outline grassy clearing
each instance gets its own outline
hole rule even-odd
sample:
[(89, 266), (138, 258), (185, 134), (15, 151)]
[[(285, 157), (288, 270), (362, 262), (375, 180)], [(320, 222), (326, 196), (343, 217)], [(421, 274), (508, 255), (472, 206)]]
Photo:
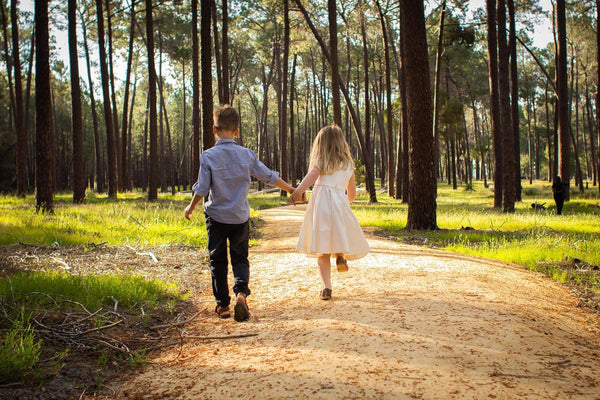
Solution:
[[(407, 242), (423, 244), (462, 253), (491, 258), (523, 265), (533, 270), (546, 272), (560, 281), (580, 280), (583, 274), (566, 272), (558, 266), (566, 261), (575, 266), (600, 265), (600, 199), (596, 188), (591, 188), (583, 195), (572, 192), (571, 201), (565, 204), (562, 217), (557, 215), (549, 183), (537, 182), (532, 185), (524, 183), (522, 202), (516, 204), (516, 213), (506, 214), (492, 208), (493, 202), (493, 192), (476, 182), (472, 191), (461, 188), (455, 190), (444, 184), (438, 186), (438, 210), (437, 219), (440, 230), (433, 232), (405, 232), (407, 206), (380, 193), (380, 204), (369, 205), (367, 196), (360, 196), (353, 208), (362, 225), (377, 227), (387, 234)], [(535, 210), (530, 207), (532, 203), (545, 204), (546, 210)], [(600, 291), (593, 278), (583, 280), (592, 280), (595, 290)]]
[[(181, 244), (199, 246), (205, 246), (207, 239), (202, 208), (198, 207), (192, 216), (191, 222), (183, 218), (183, 211), (190, 199), (190, 194), (160, 195), (158, 202), (148, 202), (142, 192), (119, 194), (119, 200), (108, 199), (106, 195), (98, 195), (88, 191), (86, 204), (78, 205), (72, 203), (72, 194), (60, 194), (55, 197), (55, 215), (47, 215), (35, 212), (35, 199), (32, 195), (24, 199), (19, 199), (12, 196), (0, 196), (0, 245), (14, 244), (19, 242), (42, 245), (82, 245), (105, 242), (110, 245), (128, 244), (137, 247), (147, 247), (165, 244)], [(257, 217), (257, 210), (286, 204), (290, 201), (275, 194), (250, 196), (251, 216)]]

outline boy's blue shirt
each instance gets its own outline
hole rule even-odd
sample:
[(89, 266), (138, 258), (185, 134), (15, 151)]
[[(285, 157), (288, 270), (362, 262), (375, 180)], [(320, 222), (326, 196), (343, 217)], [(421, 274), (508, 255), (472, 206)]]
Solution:
[(205, 151), (201, 155), (198, 179), (193, 188), (194, 193), (202, 197), (208, 195), (208, 199), (205, 203), (205, 212), (213, 219), (219, 222), (229, 224), (240, 224), (245, 222), (249, 219), (250, 211), (247, 197), (249, 192), (251, 176), (272, 185), (278, 181), (279, 173), (269, 169), (258, 159), (253, 151), (239, 145), (232, 139), (221, 139), (216, 142), (215, 146)]

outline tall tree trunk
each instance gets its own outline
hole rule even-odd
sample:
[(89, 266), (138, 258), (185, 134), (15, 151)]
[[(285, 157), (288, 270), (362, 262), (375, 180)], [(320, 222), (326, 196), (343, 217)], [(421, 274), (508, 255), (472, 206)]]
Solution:
[[(598, 140), (597, 139), (598, 147), (598, 157), (596, 170), (598, 175), (598, 189), (600, 193), (600, 106), (600, 90), (596, 90), (596, 125)], [(597, 65), (600, 65), (600, 29), (596, 29), (596, 59)], [(596, 23), (596, 27), (600, 26), (600, 0), (595, 0), (596, 8), (596, 14), (597, 18)], [(597, 87), (600, 88), (600, 68), (597, 68)]]
[[(283, 0), (284, 6), (284, 35), (282, 69), (281, 100), (279, 148), (280, 146), (280, 173), (283, 180), (287, 181), (289, 168), (287, 142), (288, 144), (288, 125), (287, 116), (288, 112), (287, 108), (288, 92), (288, 79), (290, 36), (289, 5), (288, 0)], [(281, 189), (280, 196), (287, 197), (287, 192)]]
[(222, 0), (222, 79), (223, 99), (224, 103), (228, 103), (233, 100), (230, 95), (229, 62), (229, 54), (228, 22), (228, 0)]
[(153, 11), (152, 0), (145, 0), (146, 6), (146, 29), (147, 43), (148, 65), (148, 97), (149, 119), (149, 158), (148, 201), (156, 200), (158, 196), (159, 174), (158, 168), (159, 164), (158, 154), (157, 119), (157, 104), (156, 83), (157, 79), (155, 67), (154, 32), (153, 23)]
[(406, 0), (401, 0), (402, 22), (402, 35), (407, 39), (404, 44), (406, 56), (403, 60), (406, 70), (406, 82), (409, 141), (409, 160), (410, 178), (409, 182), (410, 190), (407, 223), (406, 228), (410, 230), (432, 230), (437, 228), (436, 217), (437, 197), (435, 164), (433, 159), (434, 147), (432, 112), (426, 33), (423, 2), (413, 2)]
[(511, 113), (513, 153), (514, 158), (513, 163), (515, 201), (522, 201), (522, 193), (520, 167), (520, 144), (519, 121), (519, 109), (518, 100), (519, 96), (518, 85), (517, 52), (516, 45), (516, 26), (514, 4), (514, 0), (507, 0), (508, 11), (510, 24), (509, 31), (509, 43), (508, 43), (510, 55), (510, 81), (511, 103)]
[(116, 161), (115, 168), (115, 172), (117, 180), (118, 190), (122, 189), (120, 185), (121, 179), (118, 175), (120, 174), (122, 168), (121, 164), (119, 134), (118, 111), (116, 100), (115, 79), (114, 80), (113, 45), (112, 18), (110, 4), (110, 0), (106, 0), (107, 27), (108, 31), (107, 33), (108, 41), (108, 53), (109, 73), (111, 97), (110, 96), (112, 111), (112, 119), (114, 142), (114, 149)]
[(224, 95), (222, 72), (222, 68), (221, 64), (222, 60), (220, 50), (218, 29), (217, 8), (215, 0), (210, 0), (211, 17), (211, 21), (213, 30), (214, 48), (216, 69), (217, 77), (217, 93), (219, 101), (219, 104), (225, 104)]
[(200, 88), (199, 65), (199, 53), (198, 30), (198, 0), (191, 0), (192, 18), (192, 85), (193, 89), (192, 94), (192, 131), (193, 135), (192, 146), (192, 150), (191, 181), (197, 180), (200, 164), (200, 105)]
[(551, 131), (550, 126), (549, 105), (548, 90), (548, 85), (546, 82), (545, 89), (545, 101), (546, 123), (547, 150), (548, 154), (548, 174), (547, 181), (552, 182), (555, 172), (553, 168), (554, 164), (553, 160), (552, 139)]
[[(370, 82), (369, 63), (369, 49), (367, 39), (364, 13), (362, 11), (360, 23), (363, 48), (363, 57), (364, 79), (365, 84), (364, 93), (365, 137), (365, 143), (366, 155), (368, 162), (365, 162), (365, 173), (367, 168), (369, 169), (368, 173), (370, 176), (374, 176), (374, 166), (373, 147), (371, 143), (371, 112), (369, 82)], [(373, 181), (366, 182), (368, 193), (375, 193), (376, 189)]]
[(135, 2), (132, 1), (130, 15), (131, 20), (130, 25), (128, 55), (127, 67), (126, 71), (125, 90), (123, 102), (123, 111), (121, 131), (121, 160), (119, 178), (119, 184), (120, 190), (125, 191), (128, 185), (128, 156), (129, 152), (127, 148), (128, 142), (128, 112), (129, 96), (130, 76), (132, 67), (133, 53), (133, 45), (134, 39), (136, 18), (135, 15)]
[(24, 122), (25, 132), (27, 140), (27, 156), (28, 166), (27, 164), (29, 182), (29, 186), (32, 186), (35, 180), (35, 158), (34, 141), (33, 135), (29, 134), (30, 130), (29, 121), (31, 90), (31, 86), (34, 64), (33, 66), (35, 47), (35, 28), (32, 31), (28, 64), (29, 64), (27, 75), (27, 80), (25, 94)]
[(35, 27), (36, 49), (36, 134), (36, 210), (49, 213), (54, 213), (53, 195), (54, 189), (53, 175), (54, 167), (54, 139), (52, 115), (52, 108), (47, 105), (52, 104), (50, 83), (49, 44), (48, 0), (35, 0)]
[(212, 6), (210, 1), (201, 1), (201, 68), (202, 90), (202, 123), (203, 149), (204, 151), (210, 148), (214, 145), (215, 141), (214, 135), (212, 130), (213, 122), (212, 74), (211, 59), (211, 35), (210, 31), (211, 25), (211, 10)]
[(436, 167), (436, 176), (439, 176), (439, 167), (438, 167), (440, 155), (439, 144), (439, 90), (441, 78), (441, 60), (443, 49), (443, 43), (444, 23), (446, 12), (446, 0), (442, 0), (437, 47), (435, 71), (433, 114), (433, 132), (435, 144), (434, 145), (434, 160)]
[(500, 95), (500, 114), (503, 156), (503, 169), (502, 173), (503, 177), (503, 199), (502, 206), (503, 212), (511, 213), (514, 212), (514, 206), (516, 195), (514, 173), (515, 166), (514, 165), (515, 158), (513, 153), (514, 149), (513, 139), (514, 135), (511, 112), (510, 93), (509, 52), (507, 41), (506, 30), (506, 13), (505, 0), (499, 0), (497, 13), (498, 31), (498, 76)]
[(557, 53), (556, 57), (557, 63), (557, 76), (558, 118), (559, 124), (558, 128), (559, 144), (559, 169), (561, 178), (565, 185), (565, 202), (570, 199), (569, 189), (571, 176), (570, 169), (570, 147), (569, 143), (570, 135), (569, 105), (567, 79), (567, 58), (566, 21), (565, 0), (557, 0), (556, 4), (557, 36)]
[(115, 138), (113, 128), (113, 115), (111, 109), (111, 99), (109, 85), (109, 77), (105, 45), (104, 36), (104, 16), (102, 6), (102, 0), (96, 0), (97, 19), (98, 29), (99, 56), (101, 71), (103, 96), (104, 98), (104, 114), (107, 142), (106, 141), (107, 151), (108, 183), (108, 194), (110, 198), (117, 199), (117, 178), (116, 169)]
[(162, 60), (163, 56), (162, 43), (162, 34), (159, 26), (157, 33), (159, 38), (159, 67), (157, 77), (157, 83), (159, 90), (158, 96), (159, 96), (157, 107), (159, 116), (158, 127), (159, 136), (158, 137), (159, 161), (159, 170), (160, 192), (167, 192), (167, 179), (168, 169), (166, 161), (166, 154), (164, 132), (164, 110), (162, 98), (162, 84), (163, 80), (162, 75)]
[[(342, 125), (341, 102), (339, 88), (339, 79), (340, 77), (339, 72), (338, 51), (337, 28), (337, 17), (336, 0), (328, 0), (329, 35), (329, 49), (331, 58), (330, 63), (332, 74), (332, 98), (334, 118), (334, 123), (341, 127)], [(283, 1), (287, 10), (287, 0)]]
[(89, 50), (87, 39), (87, 30), (85, 21), (84, 22), (82, 14), (82, 19), (81, 21), (84, 46), (86, 56), (88, 83), (90, 94), (90, 104), (92, 116), (94, 137), (96, 169), (96, 191), (99, 193), (103, 193), (105, 188), (105, 177), (102, 150), (98, 124), (98, 118), (95, 99), (93, 82), (91, 72), (91, 66)]
[(291, 162), (290, 181), (292, 186), (295, 187), (296, 185), (296, 162), (297, 158), (295, 141), (294, 122), (295, 117), (294, 112), (295, 79), (297, 58), (297, 56), (295, 53), (292, 65), (289, 102), (290, 106), (290, 159), (294, 161)]
[(18, 5), (18, 0), (11, 0), (11, 15), (12, 37), (12, 46), (14, 73), (15, 97), (15, 102), (14, 115), (17, 140), (16, 162), (17, 176), (17, 196), (24, 197), (27, 192), (27, 131), (25, 125), (23, 106), (23, 98), (21, 72), (21, 66), (19, 46)]
[(4, 57), (5, 55), (8, 82), (8, 86), (10, 98), (10, 102), (11, 116), (14, 121), (14, 113), (16, 109), (16, 103), (14, 90), (12, 78), (12, 58), (10, 55), (8, 47), (9, 40), (8, 36), (7, 25), (5, 10), (5, 6), (3, 0), (0, 0), (0, 17), (2, 25), (4, 40)]
[(128, 130), (127, 139), (127, 158), (126, 162), (127, 168), (127, 190), (132, 192), (133, 188), (133, 178), (132, 155), (133, 151), (132, 146), (132, 137), (133, 115), (133, 111), (135, 103), (136, 92), (137, 88), (137, 77), (136, 75), (133, 86), (133, 90), (131, 102), (131, 106), (129, 109)]
[(77, 0), (68, 0), (68, 25), (69, 47), (70, 64), (71, 86), (71, 101), (72, 105), (71, 126), (73, 142), (73, 161), (72, 165), (73, 171), (73, 199), (74, 203), (83, 203), (85, 199), (86, 181), (83, 154), (83, 138), (82, 115), (81, 95), (78, 58), (77, 37), (76, 33), (77, 23), (76, 17), (77, 7)]
[(388, 195), (393, 198), (395, 192), (394, 188), (395, 182), (394, 159), (393, 146), (394, 142), (393, 133), (393, 117), (391, 85), (391, 77), (390, 46), (388, 36), (388, 31), (382, 8), (378, 0), (377, 1), (377, 6), (379, 11), (380, 19), (384, 41), (385, 73), (386, 99), (387, 117), (387, 155)]
[(491, 127), (493, 143), (494, 163), (493, 167), (494, 171), (494, 208), (498, 208), (502, 207), (503, 197), (503, 189), (502, 187), (503, 179), (502, 175), (503, 171), (503, 153), (501, 135), (500, 104), (499, 96), (497, 40), (496, 21), (496, 0), (486, 0), (487, 12), (488, 53), (489, 82)]

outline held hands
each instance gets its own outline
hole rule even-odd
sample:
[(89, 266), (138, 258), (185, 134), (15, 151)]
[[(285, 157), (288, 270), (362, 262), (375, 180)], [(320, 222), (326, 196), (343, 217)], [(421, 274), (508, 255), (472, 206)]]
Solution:
[(302, 192), (297, 189), (291, 194), (290, 198), (293, 205), (304, 203), (306, 202), (306, 196), (305, 192)]

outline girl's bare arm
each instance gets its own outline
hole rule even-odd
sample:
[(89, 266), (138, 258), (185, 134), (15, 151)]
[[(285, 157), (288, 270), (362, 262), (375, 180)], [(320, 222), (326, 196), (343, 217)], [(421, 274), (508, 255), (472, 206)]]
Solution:
[(347, 196), (350, 203), (353, 202), (356, 196), (356, 195), (355, 174), (353, 173), (348, 183), (347, 188)]
[(313, 167), (306, 175), (300, 184), (292, 194), (290, 199), (294, 202), (298, 202), (302, 201), (303, 195), (306, 190), (315, 183), (320, 174), (320, 171), (318, 167)]

